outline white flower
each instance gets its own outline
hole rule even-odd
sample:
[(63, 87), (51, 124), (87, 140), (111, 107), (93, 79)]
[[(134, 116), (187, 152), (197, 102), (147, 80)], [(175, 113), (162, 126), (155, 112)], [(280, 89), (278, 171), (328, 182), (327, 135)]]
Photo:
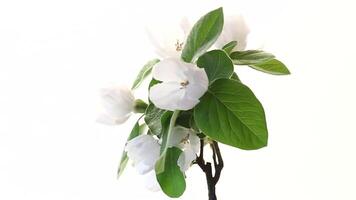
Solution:
[(149, 96), (151, 101), (159, 108), (172, 111), (177, 110), (188, 110), (193, 108), (199, 102), (199, 98), (207, 91), (208, 87), (208, 78), (204, 70), (190, 63), (186, 63), (179, 59), (173, 58), (169, 58), (164, 60), (163, 60), (154, 66), (153, 71), (153, 77), (157, 80), (162, 81), (162, 83), (157, 84), (151, 87)]
[(129, 117), (133, 111), (134, 107), (134, 103), (135, 99), (132, 92), (128, 87), (123, 86), (113, 87), (106, 88), (101, 90), (101, 95), (103, 107), (105, 112), (100, 115), (97, 120), (99, 122), (110, 125), (115, 125), (124, 123)]
[(232, 16), (229, 16), (225, 17), (223, 30), (220, 36), (216, 42), (215, 45), (219, 48), (221, 48), (226, 44), (232, 41), (237, 41), (237, 46), (232, 50), (235, 51), (240, 51), (245, 49), (247, 44), (247, 37), (250, 31), (244, 19), (241, 15), (236, 15)]
[(145, 183), (146, 188), (152, 191), (159, 191), (160, 189), (159, 183), (157, 181), (155, 172), (154, 167), (156, 162), (159, 158), (160, 154), (160, 145), (157, 140), (153, 137), (149, 135), (140, 135), (129, 141), (126, 145), (125, 149), (129, 158), (133, 161), (133, 165), (140, 174), (144, 175)]
[(167, 25), (160, 24), (160, 27), (156, 27), (146, 28), (147, 35), (153, 46), (157, 55), (162, 58), (174, 57), (179, 58), (183, 49), (185, 42), (191, 28), (191, 26), (187, 18), (183, 18), (180, 22), (180, 26), (176, 23), (169, 21), (171, 23)]
[(179, 148), (183, 151), (179, 157), (177, 163), (183, 173), (184, 172), (191, 166), (192, 161), (194, 161), (197, 157), (198, 152), (199, 154), (200, 148), (200, 140), (193, 130), (185, 128), (181, 126), (177, 126), (173, 128), (170, 139), (169, 144), (170, 147), (174, 146)]
[(157, 140), (153, 137), (149, 135), (141, 135), (127, 142), (125, 149), (127, 152), (128, 157), (133, 161), (133, 164), (137, 170), (140, 174), (145, 174), (150, 171), (153, 170), (155, 164), (159, 157), (160, 153), (160, 146)]
[(156, 192), (161, 190), (161, 188), (157, 180), (156, 174), (154, 169), (148, 172), (148, 173), (144, 175), (144, 181), (145, 187), (149, 190), (153, 192)]

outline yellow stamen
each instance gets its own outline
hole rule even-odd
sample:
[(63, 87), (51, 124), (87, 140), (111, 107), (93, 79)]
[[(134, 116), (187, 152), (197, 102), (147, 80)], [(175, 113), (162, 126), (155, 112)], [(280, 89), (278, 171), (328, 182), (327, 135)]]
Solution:
[(183, 45), (184, 43), (179, 41), (178, 39), (175, 44), (176, 50), (177, 51), (179, 52), (180, 51), (183, 49)]
[(182, 86), (181, 89), (186, 88), (187, 85), (189, 85), (189, 81), (187, 80), (184, 81), (179, 84)]
[(186, 137), (185, 137), (179, 142), (185, 144), (189, 144), (189, 134), (187, 134)]

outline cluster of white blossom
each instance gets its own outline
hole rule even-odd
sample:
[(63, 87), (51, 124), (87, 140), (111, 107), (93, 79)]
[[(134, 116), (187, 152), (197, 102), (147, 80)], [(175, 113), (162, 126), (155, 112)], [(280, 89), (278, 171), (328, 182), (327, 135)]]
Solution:
[[(207, 91), (209, 82), (205, 70), (192, 63), (186, 63), (180, 57), (180, 53), (184, 46), (184, 43), (191, 28), (185, 17), (180, 26), (177, 25), (178, 30), (172, 32), (178, 33), (166, 36), (156, 35), (148, 30), (148, 35), (156, 51), (157, 55), (161, 58), (160, 62), (155, 65), (152, 72), (153, 78), (161, 82), (151, 87), (149, 91), (149, 100), (158, 108), (171, 111), (180, 110), (189, 110), (199, 103), (199, 99)], [(156, 191), (160, 189), (156, 179), (154, 168), (156, 162), (159, 158), (161, 141), (156, 137), (151, 135), (143, 134), (127, 142), (125, 150), (128, 156), (137, 170), (141, 174), (145, 174), (148, 180), (147, 188), (151, 190)], [(134, 111), (135, 103), (135, 99), (132, 90), (126, 87), (120, 86), (103, 89), (101, 93), (105, 112), (99, 117), (98, 121), (103, 123), (112, 125), (124, 123)], [(200, 148), (200, 139), (193, 130), (180, 126), (175, 126), (172, 131), (172, 134), (168, 143), (168, 147), (178, 147), (182, 152), (177, 163), (182, 172), (186, 172), (196, 158)], [(245, 50), (247, 37), (249, 33), (249, 29), (241, 15), (237, 16), (225, 17), (225, 25), (221, 34), (215, 44), (217, 49), (231, 41), (237, 41), (237, 45), (233, 50)]]

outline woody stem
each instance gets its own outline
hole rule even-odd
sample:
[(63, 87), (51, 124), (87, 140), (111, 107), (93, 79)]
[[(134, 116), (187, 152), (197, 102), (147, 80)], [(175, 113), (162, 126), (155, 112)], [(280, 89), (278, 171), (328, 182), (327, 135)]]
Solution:
[(204, 157), (204, 141), (205, 140), (201, 139), (200, 144), (200, 154), (198, 158), (197, 157), (196, 162), (205, 174), (206, 176), (208, 191), (209, 200), (217, 200), (216, 194), (216, 190), (215, 190), (217, 182), (218, 182), (224, 165), (220, 150), (217, 142), (213, 141), (210, 145), (212, 149), (213, 153), (213, 161), (215, 174), (213, 176), (212, 168), (212, 164), (209, 162), (205, 162)]

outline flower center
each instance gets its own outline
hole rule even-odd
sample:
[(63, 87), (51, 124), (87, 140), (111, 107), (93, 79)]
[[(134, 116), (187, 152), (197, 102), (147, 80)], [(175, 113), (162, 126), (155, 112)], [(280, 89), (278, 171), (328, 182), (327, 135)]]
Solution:
[(189, 85), (189, 81), (187, 80), (184, 81), (179, 84), (182, 86), (180, 89), (186, 88), (187, 85)]
[(189, 144), (189, 134), (187, 134), (186, 137), (183, 138), (180, 142), (180, 143), (185, 144)]
[(180, 51), (183, 49), (183, 45), (184, 43), (179, 41), (177, 38), (175, 45), (176, 48), (174, 49), (179, 52)]

